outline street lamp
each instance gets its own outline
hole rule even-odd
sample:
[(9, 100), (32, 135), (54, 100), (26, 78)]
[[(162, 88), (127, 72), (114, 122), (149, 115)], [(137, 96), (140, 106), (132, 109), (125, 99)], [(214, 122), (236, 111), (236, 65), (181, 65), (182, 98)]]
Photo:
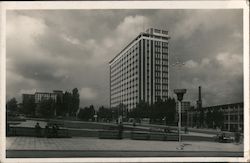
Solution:
[(177, 96), (178, 104), (179, 104), (178, 109), (179, 118), (178, 119), (178, 124), (179, 138), (180, 149), (184, 149), (183, 148), (181, 145), (181, 103), (183, 99), (183, 97), (187, 90), (185, 89), (175, 89), (174, 92)]

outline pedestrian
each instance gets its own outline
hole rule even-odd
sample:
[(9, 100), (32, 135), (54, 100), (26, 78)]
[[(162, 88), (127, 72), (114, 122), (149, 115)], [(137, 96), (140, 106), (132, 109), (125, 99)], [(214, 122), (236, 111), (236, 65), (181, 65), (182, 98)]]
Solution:
[(57, 125), (55, 123), (52, 127), (52, 131), (53, 137), (57, 137), (58, 133), (57, 135)]
[(41, 137), (41, 128), (39, 123), (37, 122), (35, 126), (35, 129), (36, 137)]
[(47, 137), (48, 139), (49, 135), (49, 129), (50, 131), (49, 127), (48, 122), (45, 127), (44, 133), (44, 137)]
[(236, 144), (237, 142), (237, 145), (240, 141), (240, 133), (237, 129), (234, 134), (235, 139), (234, 137), (235, 141)]
[(118, 135), (119, 139), (122, 139), (123, 129), (123, 125), (121, 121), (118, 126)]

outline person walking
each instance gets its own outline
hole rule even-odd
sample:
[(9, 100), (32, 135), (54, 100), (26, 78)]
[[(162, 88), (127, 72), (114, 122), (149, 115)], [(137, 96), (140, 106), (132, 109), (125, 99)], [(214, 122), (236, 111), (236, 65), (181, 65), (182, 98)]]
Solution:
[(118, 135), (119, 139), (122, 139), (123, 137), (123, 125), (121, 121), (118, 126)]
[(35, 126), (35, 131), (36, 137), (41, 137), (41, 128), (39, 123), (37, 122)]

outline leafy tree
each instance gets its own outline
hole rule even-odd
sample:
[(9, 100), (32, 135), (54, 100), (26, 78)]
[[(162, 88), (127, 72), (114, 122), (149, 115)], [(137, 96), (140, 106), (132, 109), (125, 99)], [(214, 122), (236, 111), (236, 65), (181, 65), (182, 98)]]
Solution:
[(222, 128), (223, 124), (223, 117), (224, 119), (223, 112), (222, 111), (215, 109), (213, 112), (213, 120), (216, 127), (218, 127)]
[(204, 123), (205, 117), (203, 108), (201, 108), (199, 114), (199, 127), (203, 127), (204, 125)]
[(195, 126), (199, 126), (197, 125), (198, 121), (198, 115), (197, 110), (193, 116), (193, 127)]
[(174, 98), (168, 98), (166, 102), (164, 103), (166, 103), (165, 114), (166, 120), (166, 124), (173, 124), (175, 120), (176, 110), (176, 102)]
[(98, 114), (97, 112), (98, 118), (100, 118), (108, 120), (112, 120), (112, 110), (108, 108), (106, 108), (102, 106), (98, 109)]
[(17, 111), (17, 107), (18, 109), (17, 104), (17, 100), (14, 98), (10, 99), (8, 102), (7, 100), (6, 108), (7, 110), (12, 111)]
[(55, 103), (53, 99), (42, 99), (38, 105), (37, 108), (37, 115), (45, 118), (50, 118), (54, 116), (55, 107)]
[(93, 105), (90, 105), (90, 107), (86, 107), (82, 109), (81, 108), (78, 114), (78, 118), (84, 120), (84, 121), (88, 121), (89, 119), (93, 119), (93, 117), (95, 114), (95, 110)]
[(70, 110), (70, 114), (71, 116), (75, 116), (76, 113), (79, 108), (80, 98), (79, 99), (80, 96), (78, 92), (78, 89), (76, 88), (75, 87), (72, 91), (72, 109)]
[(71, 93), (66, 91), (63, 95), (63, 105), (61, 106), (63, 106), (60, 112), (61, 112), (62, 115), (70, 115), (70, 111), (72, 107), (72, 94)]
[(28, 98), (27, 100), (23, 102), (23, 104), (22, 109), (21, 109), (24, 114), (27, 115), (35, 116), (36, 105), (35, 100), (34, 98)]
[(152, 123), (158, 121), (162, 122), (162, 119), (165, 119), (164, 123), (167, 124), (171, 124), (173, 123), (175, 119), (176, 108), (176, 103), (174, 98), (172, 99), (170, 98), (165, 101), (158, 99), (154, 104), (150, 105), (146, 102), (145, 101), (141, 101), (137, 104), (135, 109), (134, 109), (129, 112), (129, 116), (135, 118), (150, 118)]
[(140, 101), (136, 106), (136, 108), (134, 108), (134, 109), (130, 111), (129, 115), (131, 116), (129, 117), (138, 118), (148, 118), (149, 116), (150, 109), (150, 105), (148, 103), (144, 101)]
[(206, 120), (205, 120), (208, 127), (208, 128), (212, 128), (213, 126), (213, 112), (209, 109), (206, 115)]
[(14, 114), (18, 111), (17, 100), (14, 98), (10, 99), (8, 102), (7, 100), (6, 107), (7, 112), (11, 113), (9, 114)]
[(158, 120), (162, 121), (162, 119), (165, 119), (165, 122), (163, 122), (167, 125), (168, 124), (172, 124), (174, 122), (176, 113), (176, 104), (175, 99), (168, 98), (166, 101), (164, 101), (160, 99), (154, 104), (151, 106), (151, 110), (150, 113), (152, 121), (156, 121)]

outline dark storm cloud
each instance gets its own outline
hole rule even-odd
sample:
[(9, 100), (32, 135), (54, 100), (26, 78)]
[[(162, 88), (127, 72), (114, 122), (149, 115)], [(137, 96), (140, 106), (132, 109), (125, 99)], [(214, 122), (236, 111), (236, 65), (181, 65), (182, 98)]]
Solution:
[[(243, 61), (243, 53), (242, 10), (25, 10), (7, 11), (7, 98), (15, 96), (20, 100), (20, 94), (24, 92), (31, 92), (36, 90), (45, 91), (51, 91), (54, 89), (60, 89), (69, 91), (75, 87), (79, 89), (82, 106), (93, 104), (98, 105), (109, 105), (109, 71), (108, 62), (140, 32), (149, 27), (167, 29), (171, 37), (170, 44), (170, 91), (176, 87), (184, 87), (188, 89), (186, 99), (194, 102), (197, 98), (198, 85), (202, 86), (204, 105), (211, 105), (235, 102), (239, 102), (243, 100), (243, 71), (242, 67)], [(186, 64), (179, 70), (171, 65), (178, 59)]]

